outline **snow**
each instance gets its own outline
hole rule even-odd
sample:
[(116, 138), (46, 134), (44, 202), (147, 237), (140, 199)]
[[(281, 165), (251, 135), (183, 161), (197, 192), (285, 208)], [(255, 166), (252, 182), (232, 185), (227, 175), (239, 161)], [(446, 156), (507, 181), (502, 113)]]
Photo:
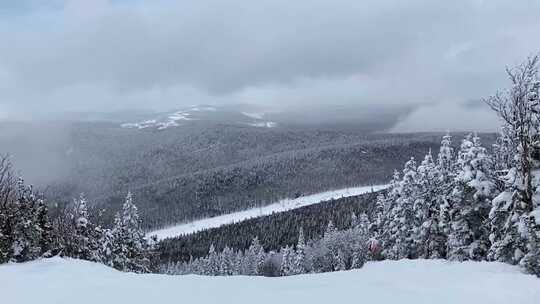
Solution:
[[(181, 123), (200, 119), (200, 114), (203, 112), (215, 112), (219, 109), (209, 106), (191, 106), (191, 107), (183, 110), (179, 110), (168, 114), (160, 114), (157, 118), (145, 120), (140, 122), (130, 122), (121, 124), (122, 128), (144, 129), (149, 128), (157, 128), (158, 130), (162, 130), (174, 127), (178, 127), (184, 125)], [(263, 121), (262, 118), (265, 113), (251, 113), (241, 112), (241, 114), (249, 118), (253, 119), (253, 121), (245, 123), (250, 126), (262, 128), (273, 128), (277, 126), (277, 123), (268, 121)]]
[(214, 112), (218, 110), (214, 107), (208, 106), (192, 106), (191, 111), (201, 112), (205, 111), (212, 112)]
[(264, 122), (260, 122), (248, 123), (248, 125), (256, 127), (265, 128), (273, 128), (277, 126), (277, 123), (273, 122), (269, 122), (263, 121)]
[(540, 279), (521, 273), (517, 267), (499, 263), (477, 262), (450, 262), (439, 260), (411, 260), (372, 262), (357, 270), (276, 278), (252, 277), (212, 277), (122, 273), (102, 265), (78, 260), (54, 258), (21, 264), (11, 264), (0, 266), (1, 303), (20, 304), (36, 303), (47, 304), (68, 304), (126, 303), (133, 304), (164, 303), (196, 303), (203, 304), (226, 303), (245, 304), (305, 303), (316, 304), (320, 303), (435, 304), (466, 303), (481, 304), (496, 304), (509, 303), (532, 304), (540, 303)]
[(188, 223), (181, 224), (151, 232), (146, 235), (150, 236), (157, 236), (158, 240), (188, 234), (207, 229), (219, 227), (223, 225), (239, 222), (249, 219), (287, 211), (310, 205), (316, 204), (335, 199), (360, 195), (373, 191), (378, 191), (387, 187), (387, 185), (377, 185), (373, 186), (369, 186), (355, 187), (329, 191), (301, 197), (294, 199), (285, 199), (275, 203), (262, 207), (250, 209), (214, 217), (203, 219)]
[(181, 111), (177, 111), (165, 117), (165, 118), (146, 120), (141, 122), (135, 123), (125, 123), (121, 124), (121, 128), (135, 128), (137, 129), (156, 128), (159, 130), (163, 130), (172, 127), (176, 127), (181, 125), (177, 121), (187, 121), (194, 120), (194, 118), (190, 117), (192, 114), (187, 112)]
[(529, 215), (534, 217), (536, 225), (540, 225), (540, 207), (537, 207), (537, 208), (532, 211), (531, 211)]
[(242, 112), (242, 114), (249, 117), (254, 119), (261, 120), (264, 118), (265, 114), (263, 113), (254, 113), (246, 112)]

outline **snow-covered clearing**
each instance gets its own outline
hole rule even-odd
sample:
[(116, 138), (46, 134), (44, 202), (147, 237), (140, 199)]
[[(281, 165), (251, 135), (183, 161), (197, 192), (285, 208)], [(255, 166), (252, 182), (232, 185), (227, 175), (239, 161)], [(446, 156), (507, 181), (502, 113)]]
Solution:
[(373, 191), (378, 191), (387, 187), (387, 185), (376, 185), (372, 186), (355, 187), (329, 191), (301, 197), (294, 199), (285, 199), (273, 204), (262, 207), (250, 209), (214, 217), (198, 220), (188, 223), (181, 224), (166, 228), (150, 232), (147, 236), (157, 236), (158, 240), (192, 233), (228, 224), (235, 223), (249, 219), (286, 211), (335, 199), (360, 195)]
[(125, 303), (134, 304), (165, 303), (197, 303), (201, 304), (230, 303), (238, 304), (249, 303), (269, 304), (284, 303), (362, 303), (439, 304), (452, 303), (491, 304), (505, 303), (540, 304), (540, 279), (530, 275), (522, 274), (517, 267), (499, 263), (477, 262), (453, 263), (440, 260), (417, 260), (389, 261), (368, 263), (364, 268), (352, 271), (317, 274), (280, 278), (246, 277), (211, 277), (191, 276), (141, 275), (119, 272), (99, 264), (77, 260), (55, 258), (20, 264), (12, 264), (0, 266), (1, 303), (20, 304), (38, 303), (47, 304), (90, 304)]

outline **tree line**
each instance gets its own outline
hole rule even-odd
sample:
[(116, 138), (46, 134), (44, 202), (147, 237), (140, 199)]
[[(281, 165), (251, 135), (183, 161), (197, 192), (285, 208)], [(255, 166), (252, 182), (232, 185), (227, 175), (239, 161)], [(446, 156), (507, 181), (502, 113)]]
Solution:
[(15, 262), (24, 262), (37, 259), (58, 256), (75, 258), (102, 263), (120, 270), (135, 272), (147, 272), (151, 271), (153, 250), (150, 242), (145, 239), (137, 209), (133, 202), (132, 196), (129, 192), (121, 209), (116, 215), (113, 226), (109, 228), (93, 223), (91, 217), (86, 200), (83, 195), (58, 213), (52, 221), (49, 217), (49, 212), (43, 197), (30, 186), (26, 185), (22, 178), (15, 178), (9, 158), (5, 156), (0, 158), (0, 263)]
[(226, 246), (233, 250), (243, 251), (248, 249), (254, 237), (258, 239), (266, 251), (279, 251), (280, 247), (293, 246), (297, 244), (300, 230), (303, 230), (303, 234), (307, 240), (321, 238), (330, 220), (337, 229), (342, 230), (352, 227), (352, 219), (351, 214), (360, 214), (364, 213), (371, 217), (378, 193), (372, 192), (358, 196), (341, 198), (288, 211), (273, 214), (268, 216), (252, 218), (247, 220), (172, 238), (164, 239), (157, 244), (156, 250), (159, 255), (159, 263), (163, 264), (189, 261), (192, 258), (197, 258), (206, 256), (211, 245), (214, 245), (215, 251), (222, 251)]
[(254, 238), (248, 249), (244, 250), (236, 250), (226, 247), (220, 252), (216, 252), (215, 247), (211, 245), (207, 257), (193, 258), (186, 262), (173, 262), (162, 264), (159, 270), (163, 273), (170, 274), (195, 274), (216, 276), (221, 275), (251, 275), (274, 276), (286, 276), (310, 273), (317, 273), (361, 268), (367, 260), (374, 258), (377, 251), (373, 250), (377, 244), (369, 241), (369, 221), (365, 213), (359, 218), (353, 214), (351, 220), (351, 228), (339, 231), (330, 220), (322, 238), (305, 241), (303, 229), (299, 231), (297, 243), (293, 246), (286, 246), (277, 251), (265, 251), (258, 238)]

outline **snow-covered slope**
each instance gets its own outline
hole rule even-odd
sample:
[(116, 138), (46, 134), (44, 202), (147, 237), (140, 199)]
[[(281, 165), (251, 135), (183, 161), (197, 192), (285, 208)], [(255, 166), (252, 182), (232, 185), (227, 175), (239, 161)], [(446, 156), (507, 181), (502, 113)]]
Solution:
[(22, 264), (0, 265), (0, 303), (19, 304), (39, 303), (44, 304), (110, 304), (188, 303), (211, 304), (223, 303), (246, 304), (306, 303), (313, 304), (323, 303), (432, 304), (491, 304), (505, 303), (540, 304), (540, 278), (523, 274), (516, 267), (498, 263), (476, 262), (454, 263), (438, 260), (395, 261), (373, 262), (358, 270), (280, 278), (246, 277), (221, 277), (142, 275), (119, 272), (101, 265), (83, 261), (55, 258)]
[(329, 191), (301, 197), (294, 199), (285, 199), (273, 204), (268, 205), (263, 207), (250, 209), (214, 217), (198, 220), (193, 222), (176, 225), (171, 227), (150, 232), (147, 236), (156, 236), (159, 240), (192, 233), (207, 229), (219, 227), (223, 225), (239, 222), (247, 219), (279, 213), (306, 206), (320, 203), (334, 199), (355, 196), (374, 191), (378, 191), (384, 189), (387, 185), (377, 185), (373, 186), (355, 187)]
[(142, 121), (136, 122), (128, 122), (121, 125), (124, 128), (134, 128), (138, 129), (155, 128), (159, 130), (169, 129), (168, 128), (181, 126), (194, 121), (204, 121), (225, 122), (256, 127), (272, 128), (278, 125), (274, 122), (268, 121), (264, 119), (264, 113), (250, 113), (232, 110), (227, 108), (222, 108), (204, 105), (197, 105), (172, 112), (153, 115)]

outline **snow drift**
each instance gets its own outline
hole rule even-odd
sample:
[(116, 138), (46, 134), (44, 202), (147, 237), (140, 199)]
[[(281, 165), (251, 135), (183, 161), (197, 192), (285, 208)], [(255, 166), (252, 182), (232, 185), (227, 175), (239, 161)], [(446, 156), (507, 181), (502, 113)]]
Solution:
[(188, 223), (181, 224), (150, 232), (147, 236), (157, 236), (158, 240), (174, 237), (208, 229), (215, 228), (228, 224), (235, 223), (249, 219), (273, 214), (323, 202), (346, 197), (356, 196), (374, 191), (379, 191), (389, 186), (385, 185), (375, 185), (371, 186), (354, 187), (329, 191), (301, 197), (294, 199), (285, 199), (273, 204), (265, 206), (232, 213), (214, 217), (202, 219)]
[(0, 266), (1, 303), (20, 304), (36, 303), (69, 304), (127, 303), (131, 304), (166, 303), (236, 303), (270, 303), (374, 303), (427, 304), (460, 303), (489, 304), (506, 303), (535, 304), (540, 303), (540, 279), (533, 276), (522, 274), (517, 267), (499, 263), (476, 262), (454, 263), (438, 260), (417, 260), (389, 261), (369, 263), (362, 269), (350, 271), (277, 278), (249, 277), (225, 277), (173, 276), (149, 274), (142, 275), (120, 272), (102, 265), (84, 261), (69, 259), (54, 258), (21, 264), (12, 264)]

